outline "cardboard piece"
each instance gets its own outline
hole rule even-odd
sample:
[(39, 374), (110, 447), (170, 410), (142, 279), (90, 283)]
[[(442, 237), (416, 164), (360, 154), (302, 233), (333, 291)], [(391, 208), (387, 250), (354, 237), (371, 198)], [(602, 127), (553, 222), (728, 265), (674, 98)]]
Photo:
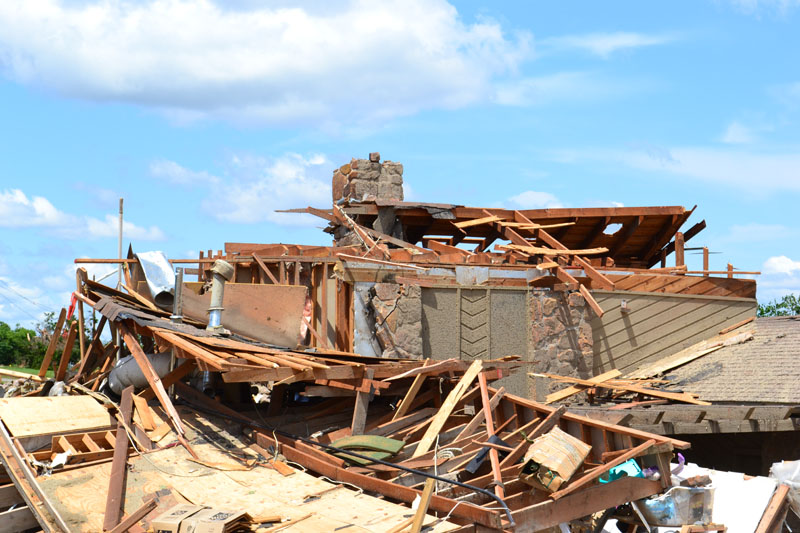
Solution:
[(553, 493), (558, 490), (562, 484), (569, 480), (583, 463), (591, 450), (591, 446), (565, 432), (556, 426), (547, 433), (535, 439), (524, 456), (524, 466), (519, 476), (521, 480), (535, 488)]
[(173, 507), (163, 514), (154, 519), (151, 524), (155, 533), (180, 533), (186, 530), (180, 528), (182, 522), (186, 519), (204, 509), (203, 506), (188, 504), (180, 504)]
[(246, 512), (242, 511), (237, 512), (215, 509), (205, 509), (188, 518), (182, 523), (180, 533), (184, 533), (184, 525), (186, 525), (186, 533), (229, 533), (242, 530), (249, 531), (250, 517)]

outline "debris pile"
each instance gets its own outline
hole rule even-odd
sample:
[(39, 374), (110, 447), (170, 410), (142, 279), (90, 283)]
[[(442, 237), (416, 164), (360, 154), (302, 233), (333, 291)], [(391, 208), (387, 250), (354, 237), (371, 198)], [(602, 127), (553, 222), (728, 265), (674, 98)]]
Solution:
[[(80, 259), (77, 263), (119, 263), (125, 281), (116, 289), (91, 280), (81, 268), (73, 298), (79, 317), (60, 355), (54, 342), (36, 376), (0, 372), (17, 380), (15, 397), (0, 398), (0, 530), (89, 531), (377, 531), (600, 531), (613, 522), (737, 531), (733, 523), (717, 523), (728, 479), (711, 472), (679, 477), (690, 442), (617, 424), (614, 412), (677, 402), (696, 410), (716, 407), (691, 392), (669, 388), (663, 373), (725, 346), (747, 342), (742, 315), (751, 313), (755, 282), (734, 277), (731, 267), (723, 279), (688, 271), (682, 260), (684, 242), (706, 227), (703, 221), (684, 233), (677, 231), (693, 212), (679, 207), (507, 210), (403, 202), (403, 166), (372, 154), (335, 170), (331, 209), (301, 208), (328, 221), (334, 246), (234, 243), (191, 260), (168, 260), (161, 252), (133, 253), (122, 259)], [(776, 531), (786, 516), (788, 492), (773, 480), (760, 486), (759, 531)], [(686, 305), (700, 324), (708, 312), (716, 330), (660, 320), (667, 308)], [(85, 317), (96, 315), (91, 338), (81, 338)], [(632, 348), (625, 343), (646, 327), (646, 341)], [(80, 342), (81, 361), (68, 365), (73, 343)], [(63, 310), (53, 338), (61, 336), (67, 310)], [(674, 268), (664, 263), (670, 253), (681, 254)], [(727, 337), (712, 340), (721, 324)]]

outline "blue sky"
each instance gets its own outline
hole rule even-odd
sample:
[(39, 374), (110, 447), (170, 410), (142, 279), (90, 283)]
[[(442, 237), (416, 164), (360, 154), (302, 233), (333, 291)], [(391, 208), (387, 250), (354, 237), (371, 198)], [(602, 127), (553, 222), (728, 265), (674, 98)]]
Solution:
[[(704, 218), (709, 226), (689, 245), (712, 247), (712, 267), (760, 271), (758, 297), (762, 302), (800, 289), (800, 246), (796, 212), (800, 190), (800, 2), (793, 0), (631, 2), (472, 2), (416, 1), (269, 2), (218, 0), (138, 2), (74, 0), (10, 0), (0, 4), (0, 319), (29, 326), (46, 310), (65, 306), (74, 284), (74, 257), (115, 257), (117, 198), (125, 197), (126, 239), (137, 251), (163, 250), (171, 257), (196, 257), (198, 250), (222, 248), (225, 241), (328, 244), (315, 219), (273, 213), (275, 209), (329, 205), (331, 170), (372, 150), (404, 165), (408, 199), (505, 207), (699, 205), (686, 227)], [(690, 267), (700, 267), (699, 256), (689, 255)]]

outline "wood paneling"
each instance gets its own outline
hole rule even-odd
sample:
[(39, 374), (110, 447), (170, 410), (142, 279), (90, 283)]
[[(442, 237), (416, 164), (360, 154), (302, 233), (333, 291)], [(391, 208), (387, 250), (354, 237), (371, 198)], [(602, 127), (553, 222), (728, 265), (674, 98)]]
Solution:
[[(602, 318), (595, 318), (592, 322), (594, 349), (594, 361), (593, 370), (595, 375), (614, 369), (627, 372), (671, 354), (715, 335), (723, 328), (755, 315), (757, 306), (756, 300), (752, 298), (735, 298), (700, 295), (664, 294), (618, 291), (592, 291), (605, 313)], [(622, 310), (622, 299), (627, 302), (627, 311)]]

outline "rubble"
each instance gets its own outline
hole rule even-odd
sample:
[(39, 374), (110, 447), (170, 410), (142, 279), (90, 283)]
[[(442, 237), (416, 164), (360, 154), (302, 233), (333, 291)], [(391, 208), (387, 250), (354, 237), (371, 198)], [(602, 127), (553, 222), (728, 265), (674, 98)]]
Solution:
[[(736, 516), (722, 513), (729, 478), (693, 466), (677, 476), (676, 452), (691, 453), (690, 443), (654, 424), (627, 428), (639, 413), (651, 409), (702, 418), (722, 408), (664, 376), (721, 351), (753, 342), (755, 281), (736, 277), (738, 270), (690, 272), (683, 263), (684, 243), (705, 228), (705, 221), (679, 232), (693, 211), (678, 207), (509, 210), (403, 202), (403, 166), (372, 153), (334, 170), (332, 207), (298, 209), (325, 219), (334, 241), (331, 247), (278, 244), (226, 243), (225, 250), (202, 252), (196, 260), (168, 260), (162, 253), (129, 253), (126, 259), (80, 259), (76, 263), (119, 263), (126, 281), (117, 289), (91, 281), (80, 268), (74, 297), (80, 322), (67, 329), (67, 347), (58, 355), (54, 341), (40, 370), (0, 401), (0, 530), (40, 529), (50, 531), (252, 531), (548, 531), (600, 531), (615, 520), (656, 527), (662, 509), (701, 510), (699, 514), (672, 512), (670, 526), (734, 531)], [(779, 530), (792, 493), (771, 479), (756, 491), (765, 504), (747, 515), (760, 532)], [(101, 315), (91, 339), (79, 339), (82, 358), (71, 368), (67, 356), (83, 323), (85, 307)], [(63, 310), (54, 337), (60, 336), (67, 312)], [(44, 378), (54, 366), (55, 380)], [(676, 266), (665, 264), (673, 252)]]

